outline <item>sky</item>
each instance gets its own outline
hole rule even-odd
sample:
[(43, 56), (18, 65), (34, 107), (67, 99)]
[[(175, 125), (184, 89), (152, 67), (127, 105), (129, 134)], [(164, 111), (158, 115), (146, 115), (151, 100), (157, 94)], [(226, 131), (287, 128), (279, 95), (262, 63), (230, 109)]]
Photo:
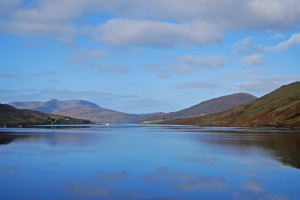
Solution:
[(102, 107), (129, 113), (171, 112), (186, 108), (209, 99), (240, 92), (245, 92), (260, 97), (285, 84), (300, 81), (300, 0), (141, 0), (0, 0), (0, 103), (31, 101), (38, 101), (78, 99), (92, 101)]

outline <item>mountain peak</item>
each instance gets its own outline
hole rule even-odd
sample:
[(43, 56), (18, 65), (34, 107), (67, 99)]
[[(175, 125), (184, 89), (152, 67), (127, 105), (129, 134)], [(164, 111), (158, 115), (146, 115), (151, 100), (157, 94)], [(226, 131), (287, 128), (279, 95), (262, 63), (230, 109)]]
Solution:
[(57, 102), (59, 100), (55, 99), (52, 99), (47, 102)]
[(51, 113), (55, 111), (56, 110), (68, 108), (73, 108), (85, 105), (88, 105), (92, 107), (99, 107), (97, 104), (90, 102), (82, 100), (69, 100), (61, 101), (56, 99), (52, 99), (46, 102), (12, 102), (8, 104), (11, 105), (16, 108), (21, 109), (29, 109), (43, 112), (47, 113)]

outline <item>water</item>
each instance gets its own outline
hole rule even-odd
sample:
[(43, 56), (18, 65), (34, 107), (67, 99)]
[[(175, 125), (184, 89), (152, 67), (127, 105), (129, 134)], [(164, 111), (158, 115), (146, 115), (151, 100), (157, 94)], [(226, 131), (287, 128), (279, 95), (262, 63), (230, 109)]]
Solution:
[(288, 130), (232, 128), (202, 128), (194, 126), (172, 126), (121, 124), (114, 124), (107, 126), (48, 127), (44, 126), (32, 128), (0, 128), (0, 199), (64, 199), (150, 199), (239, 199), (266, 199), (271, 200), (300, 199), (300, 132)]

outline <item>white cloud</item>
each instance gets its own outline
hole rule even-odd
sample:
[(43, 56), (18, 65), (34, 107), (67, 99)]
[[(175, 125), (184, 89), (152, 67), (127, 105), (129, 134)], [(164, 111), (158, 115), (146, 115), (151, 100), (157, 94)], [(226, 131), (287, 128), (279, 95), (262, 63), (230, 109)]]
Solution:
[(194, 72), (197, 72), (204, 69), (217, 69), (225, 65), (228, 59), (227, 57), (221, 55), (205, 57), (195, 56), (190, 55), (186, 55), (178, 58), (178, 60), (176, 64), (165, 66), (161, 64), (143, 65), (143, 66), (139, 68), (145, 71), (148, 71), (157, 73), (157, 76), (161, 78), (168, 77), (168, 74), (177, 74), (181, 75)]
[(28, 36), (49, 37), (54, 38), (62, 42), (67, 42), (72, 41), (73, 38), (79, 35), (80, 35), (80, 31), (78, 29), (75, 24), (69, 23), (53, 23), (35, 22), (31, 22), (23, 20), (19, 20), (19, 21), (13, 23), (5, 21), (0, 21), (0, 27), (7, 32), (8, 32), (24, 36)]
[[(247, 2), (249, 7), (250, 12), (254, 18), (251, 23), (255, 23), (263, 28), (267, 26), (270, 28), (277, 29), (285, 28), (290, 27), (297, 24), (297, 20), (298, 21), (300, 16), (299, 7), (299, 1), (297, 0), (253, 0)], [(259, 22), (255, 20), (258, 20), (261, 19), (260, 22)]]
[[(300, 33), (295, 33), (287, 40), (281, 42), (276, 45), (269, 47), (264, 47), (261, 45), (254, 42), (252, 37), (247, 37), (238, 41), (232, 45), (232, 52), (234, 53), (243, 55), (240, 59), (240, 60), (243, 64), (248, 66), (250, 67), (256, 65), (262, 64), (263, 62), (263, 55), (262, 53), (274, 52), (275, 51), (280, 51), (288, 49), (295, 45), (299, 45), (300, 43)], [(279, 34), (274, 35), (274, 37), (279, 38), (285, 37), (283, 35), (279, 33)]]
[(17, 9), (21, 4), (23, 0), (0, 0), (0, 18), (3, 15), (9, 14), (10, 13)]
[(218, 41), (222, 40), (222, 35), (220, 30), (214, 25), (209, 23), (204, 22), (182, 23), (181, 24), (166, 22), (150, 20), (122, 19), (112, 19), (103, 24), (98, 25), (96, 28), (91, 30), (92, 34), (91, 37), (96, 40), (101, 41), (110, 45), (119, 46), (138, 46), (165, 47), (171, 47), (183, 45), (201, 45)]
[(278, 44), (274, 46), (270, 47), (264, 48), (265, 51), (278, 51), (285, 50), (293, 46), (294, 45), (299, 45), (300, 43), (300, 33), (295, 33), (297, 34), (293, 34), (288, 40), (281, 42)]
[[(31, 36), (49, 37), (57, 39), (60, 41), (70, 41), (75, 37), (85, 35), (86, 37), (95, 39), (110, 45), (123, 46), (175, 47), (182, 45), (200, 45), (219, 42), (226, 31), (243, 29), (278, 30), (284, 30), (298, 26), (300, 18), (299, 0), (247, 0), (243, 1), (237, 0), (215, 1), (183, 0), (147, 0), (143, 1), (135, 0), (113, 0), (109, 1), (89, 0), (78, 0), (74, 1), (68, 0), (34, 0), (24, 2), (20, 0), (0, 0), (0, 16), (5, 16), (0, 19), (1, 32), (8, 32), (20, 35)], [(93, 18), (89, 18), (89, 13), (95, 16), (102, 15), (104, 12), (113, 17), (105, 22), (100, 22)], [(92, 20), (94, 23), (88, 25), (83, 22)], [(175, 23), (170, 22), (172, 19)]]
[(261, 59), (263, 59), (263, 55), (261, 54), (250, 54), (252, 55), (247, 55), (243, 57), (240, 59), (242, 63), (246, 65), (251, 67), (252, 66), (262, 64), (263, 60)]
[(234, 91), (251, 93), (252, 94), (256, 96), (259, 96), (264, 95), (282, 86), (283, 85), (289, 84), (300, 80), (300, 76), (295, 75), (297, 76), (260, 76), (251, 78), (242, 82), (236, 83), (234, 85), (233, 89)]
[(106, 64), (108, 63), (89, 62), (82, 63), (81, 67), (87, 67), (98, 70), (99, 73), (107, 73), (105, 72), (116, 73), (127, 74), (130, 70), (130, 69), (127, 65), (123, 64), (113, 63)]
[[(249, 56), (252, 54), (258, 56), (259, 56), (259, 52), (265, 52), (280, 51), (288, 49), (295, 45), (299, 45), (300, 43), (300, 32), (294, 34), (288, 39), (279, 43), (276, 45), (269, 47), (264, 47), (260, 44), (256, 44), (252, 37), (247, 37), (243, 39), (238, 41), (232, 45), (233, 51), (233, 53), (242, 54), (248, 54)], [(284, 37), (286, 37), (280, 33), (279, 33), (275, 35), (274, 34), (273, 39), (280, 39)]]
[(203, 57), (187, 55), (185, 56), (179, 57), (178, 61), (179, 63), (180, 64), (171, 65), (165, 68), (163, 72), (167, 73), (184, 74), (199, 71), (203, 69), (216, 69), (221, 67), (225, 65), (228, 59), (227, 57), (221, 55), (215, 56)]
[(129, 68), (128, 66), (124, 64), (120, 64), (112, 63), (108, 64), (100, 63), (99, 60), (103, 58), (111, 56), (109, 55), (111, 54), (107, 51), (88, 49), (83, 49), (79, 51), (72, 53), (66, 56), (67, 61), (73, 63), (77, 64), (81, 64), (82, 66), (97, 69), (102, 73), (103, 72), (115, 72), (123, 74), (125, 74), (129, 72)]
[(186, 65), (198, 67), (196, 68), (219, 68), (224, 65), (227, 62), (228, 58), (224, 56), (220, 55), (217, 56), (203, 57), (188, 55), (186, 55), (179, 58), (179, 62), (180, 62)]
[(253, 38), (250, 36), (245, 38), (244, 38), (234, 43), (233, 46), (234, 49), (244, 49), (244, 46), (248, 46), (251, 42)]
[(99, 59), (110, 56), (109, 55), (109, 52), (105, 51), (97, 50), (88, 50), (86, 51), (85, 50), (81, 51), (72, 53), (67, 56), (67, 59), (73, 62), (85, 62), (90, 59)]
[(262, 49), (261, 45), (255, 43), (252, 37), (247, 37), (238, 41), (232, 45), (233, 51), (233, 53), (240, 54), (253, 54), (253, 52), (258, 52), (262, 51)]

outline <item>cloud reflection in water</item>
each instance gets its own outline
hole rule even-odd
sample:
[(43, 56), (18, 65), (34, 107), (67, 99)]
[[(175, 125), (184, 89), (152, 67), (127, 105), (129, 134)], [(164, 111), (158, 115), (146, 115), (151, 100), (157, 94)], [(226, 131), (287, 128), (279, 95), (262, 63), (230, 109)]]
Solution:
[(227, 189), (228, 185), (224, 179), (220, 177), (216, 176), (203, 176), (199, 174), (186, 171), (179, 171), (171, 172), (166, 168), (158, 168), (156, 172), (155, 173), (151, 173), (145, 174), (140, 176), (141, 180), (145, 181), (161, 183), (165, 181), (166, 182), (171, 182), (171, 183), (176, 185), (176, 187), (182, 190), (187, 191), (198, 190), (202, 189), (217, 190), (222, 190)]

